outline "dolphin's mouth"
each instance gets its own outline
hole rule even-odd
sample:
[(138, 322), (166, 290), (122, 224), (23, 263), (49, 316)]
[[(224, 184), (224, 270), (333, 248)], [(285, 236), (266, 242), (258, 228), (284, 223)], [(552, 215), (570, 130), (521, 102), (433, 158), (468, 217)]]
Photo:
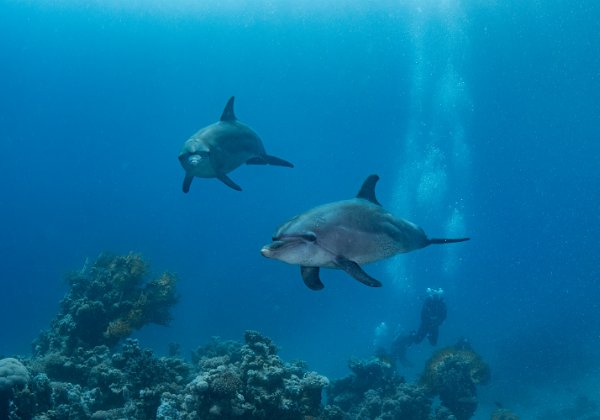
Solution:
[(299, 245), (317, 241), (316, 235), (312, 232), (304, 232), (306, 233), (282, 234), (273, 236), (272, 243), (262, 247), (261, 252), (262, 255), (268, 258), (276, 258), (283, 253), (285, 253), (287, 248), (293, 248)]
[(285, 236), (277, 238), (273, 238), (273, 242), (261, 248), (261, 253), (264, 257), (271, 258), (275, 258), (282, 251), (291, 246), (296, 245), (304, 241), (301, 237), (297, 236)]
[(263, 246), (261, 250), (261, 254), (266, 257), (272, 257), (276, 253), (287, 246), (298, 241), (290, 240), (274, 240), (273, 242), (267, 245)]
[(317, 238), (313, 232), (304, 232), (306, 233), (290, 234), (283, 234), (276, 236), (271, 239), (274, 241), (280, 241), (287, 242), (302, 241), (315, 242)]
[(179, 156), (179, 159), (182, 164), (186, 163), (192, 166), (197, 166), (205, 159), (209, 158), (209, 152), (199, 151), (197, 152), (190, 152), (184, 153)]
[(281, 242), (273, 242), (273, 243), (263, 246), (260, 251), (262, 256), (269, 258), (273, 257), (275, 250), (280, 247)]
[(203, 158), (199, 155), (195, 154), (188, 156), (187, 161), (189, 165), (195, 166), (199, 165), (202, 159)]

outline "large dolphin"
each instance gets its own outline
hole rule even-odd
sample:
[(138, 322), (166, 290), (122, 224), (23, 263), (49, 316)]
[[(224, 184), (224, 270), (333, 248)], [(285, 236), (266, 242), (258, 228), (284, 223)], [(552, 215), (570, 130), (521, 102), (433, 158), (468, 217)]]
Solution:
[(226, 105), (219, 121), (200, 130), (187, 140), (184, 144), (179, 155), (179, 160), (186, 173), (183, 183), (183, 192), (188, 193), (193, 177), (210, 178), (216, 178), (237, 191), (242, 189), (226, 175), (243, 164), (270, 165), (293, 167), (291, 163), (279, 158), (266, 154), (264, 147), (260, 138), (251, 128), (236, 119), (234, 112), (234, 97), (231, 97)]
[(263, 256), (301, 266), (301, 275), (306, 285), (313, 290), (321, 290), (324, 286), (319, 277), (320, 267), (342, 269), (363, 284), (373, 287), (381, 287), (381, 283), (367, 274), (359, 265), (384, 259), (399, 253), (405, 253), (425, 247), (432, 244), (443, 244), (466, 241), (470, 238), (446, 239), (438, 239), (428, 238), (423, 229), (406, 220), (395, 217), (381, 206), (375, 195), (375, 186), (380, 177), (376, 175), (370, 175), (364, 182), (356, 198), (324, 204), (294, 217), (278, 228), (273, 237), (273, 242), (260, 250)]

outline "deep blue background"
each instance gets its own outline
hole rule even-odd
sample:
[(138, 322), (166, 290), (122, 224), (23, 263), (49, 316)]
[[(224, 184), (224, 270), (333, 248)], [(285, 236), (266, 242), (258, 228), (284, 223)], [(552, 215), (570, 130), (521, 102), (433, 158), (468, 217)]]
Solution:
[[(103, 251), (144, 253), (156, 273), (166, 270), (178, 273), (181, 297), (171, 327), (149, 327), (136, 335), (161, 354), (170, 340), (180, 342), (186, 352), (216, 336), (240, 340), (245, 329), (258, 329), (275, 340), (285, 358), (305, 358), (311, 367), (335, 378), (345, 374), (348, 357), (371, 355), (374, 328), (384, 320), (392, 331), (415, 328), (424, 288), (437, 285), (446, 288), (449, 313), (439, 344), (446, 345), (465, 335), (492, 366), (494, 382), (482, 390), (484, 405), (498, 399), (525, 409), (541, 403), (534, 390), (560, 388), (567, 398), (598, 380), (600, 340), (599, 290), (600, 184), (600, 32), (596, 29), (600, 6), (590, 1), (577, 5), (564, 2), (483, 4), (447, 2), (380, 3), (377, 7), (343, 2), (323, 5), (250, 2), (151, 4), (121, 7), (99, 3), (4, 1), (0, 3), (0, 225), (1, 233), (0, 354), (29, 354), (30, 342), (49, 324), (66, 289), (62, 275)], [(368, 173), (379, 173), (378, 198), (390, 210), (421, 225), (432, 236), (467, 234), (474, 240), (448, 248), (433, 247), (365, 268), (384, 283), (383, 289), (368, 289), (339, 271), (323, 272), (324, 290), (316, 294), (302, 285), (297, 268), (262, 258), (258, 251), (281, 221), (312, 206), (353, 196)], [(188, 196), (181, 193), (182, 170), (176, 158), (182, 143), (200, 127), (216, 121), (230, 95), (236, 95), (236, 116), (259, 132), (269, 153), (294, 162), (297, 168), (243, 167), (230, 174), (245, 190), (240, 194), (213, 180), (195, 180)], [(423, 345), (410, 351), (416, 367), (404, 373), (414, 379), (432, 348)], [(465, 222), (454, 230), (447, 223), (454, 208)]]

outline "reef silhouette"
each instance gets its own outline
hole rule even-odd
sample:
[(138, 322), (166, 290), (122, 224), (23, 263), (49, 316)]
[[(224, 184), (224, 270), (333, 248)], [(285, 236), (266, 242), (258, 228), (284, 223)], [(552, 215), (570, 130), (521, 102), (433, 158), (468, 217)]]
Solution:
[(326, 420), (370, 419), (459, 420), (471, 418), (477, 407), (476, 386), (489, 380), (489, 367), (464, 341), (435, 353), (428, 362), (419, 383), (407, 383), (390, 362), (375, 357), (365, 360), (352, 359), (349, 363), (350, 375), (335, 381), (309, 369), (304, 361), (285, 362), (278, 356), (276, 344), (256, 331), (245, 331), (243, 343), (212, 337), (210, 342), (194, 351), (189, 360), (179, 357), (174, 345), (170, 357), (157, 357), (152, 350), (142, 348), (138, 340), (129, 338), (133, 331), (151, 323), (167, 325), (171, 319), (170, 309), (177, 302), (176, 277), (168, 273), (147, 281), (148, 265), (139, 254), (117, 255), (101, 254), (97, 260), (66, 276), (70, 288), (60, 305), (59, 311), (49, 328), (34, 339), (32, 356), (0, 359), (0, 419), (22, 420), (137, 419), (187, 420), (198, 419), (275, 419)]

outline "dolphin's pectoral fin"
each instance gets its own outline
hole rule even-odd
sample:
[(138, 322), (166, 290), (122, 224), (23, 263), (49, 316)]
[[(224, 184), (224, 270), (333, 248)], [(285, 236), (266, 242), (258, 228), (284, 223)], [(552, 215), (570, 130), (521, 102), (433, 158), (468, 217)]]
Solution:
[(220, 121), (235, 121), (236, 119), (234, 112), (234, 101), (235, 97), (233, 95), (228, 101), (221, 116)]
[(319, 267), (313, 267), (301, 266), (301, 274), (303, 279), (306, 286), (315, 291), (320, 290), (324, 288), (324, 286), (319, 277)]
[(335, 264), (341, 269), (345, 271), (354, 278), (364, 284), (371, 287), (381, 287), (382, 283), (368, 275), (357, 263), (346, 258), (341, 256), (337, 256), (335, 260)]
[(269, 155), (264, 155), (263, 157), (269, 165), (280, 166), (293, 168), (294, 166), (293, 164), (287, 161), (277, 157)]
[(268, 163), (264, 158), (259, 156), (260, 157), (255, 157), (251, 158), (246, 161), (246, 164), (251, 165), (267, 165)]
[(231, 188), (237, 191), (242, 191), (241, 187), (238, 185), (230, 178), (225, 174), (220, 174), (218, 175), (217, 176), (217, 180), (218, 179)]
[(191, 184), (193, 180), (193, 175), (187, 174), (186, 174), (183, 182), (183, 186), (182, 188), (184, 193), (188, 193), (190, 189)]
[(375, 186), (379, 179), (379, 175), (369, 175), (363, 183), (360, 190), (357, 195), (358, 199), (359, 198), (365, 199), (375, 204), (380, 205), (376, 198), (375, 191)]

